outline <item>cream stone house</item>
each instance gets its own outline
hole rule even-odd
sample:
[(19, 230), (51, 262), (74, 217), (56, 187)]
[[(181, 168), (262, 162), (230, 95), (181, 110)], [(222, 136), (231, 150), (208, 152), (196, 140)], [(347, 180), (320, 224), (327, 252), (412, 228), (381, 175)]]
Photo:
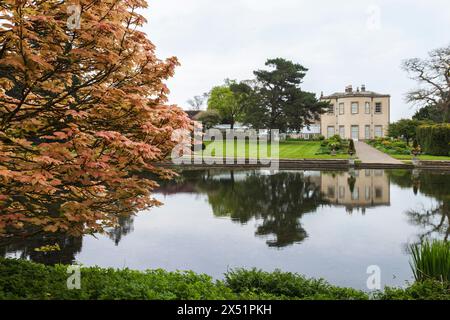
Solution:
[(345, 88), (345, 92), (332, 94), (327, 96), (321, 96), (321, 101), (329, 101), (332, 106), (330, 112), (321, 116), (320, 126), (322, 135), (328, 138), (334, 135), (339, 135), (343, 138), (347, 139), (362, 140), (372, 139), (376, 137), (383, 137), (386, 135), (390, 120), (390, 95), (386, 94), (381, 94), (371, 91), (367, 91), (365, 85), (363, 85), (355, 90), (351, 85)]

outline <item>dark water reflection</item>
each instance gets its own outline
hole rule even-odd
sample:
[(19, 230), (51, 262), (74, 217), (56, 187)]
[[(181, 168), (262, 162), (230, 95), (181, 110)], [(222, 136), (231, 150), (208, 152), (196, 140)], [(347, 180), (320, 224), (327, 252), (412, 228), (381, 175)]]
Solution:
[[(273, 174), (263, 170), (241, 171), (219, 170), (194, 170), (185, 172), (174, 181), (162, 183), (157, 196), (165, 205), (134, 217), (120, 218), (120, 227), (108, 230), (108, 234), (95, 237), (76, 238), (59, 234), (41, 235), (24, 239), (10, 239), (0, 245), (0, 255), (25, 258), (44, 263), (70, 263), (77, 261), (84, 264), (111, 267), (183, 269), (190, 269), (219, 277), (230, 267), (257, 267), (267, 270), (280, 269), (325, 278), (333, 283), (365, 289), (366, 270), (369, 265), (379, 265), (383, 273), (383, 284), (401, 285), (412, 277), (409, 267), (407, 245), (430, 237), (448, 239), (450, 230), (450, 191), (449, 174), (430, 172), (367, 170), (347, 172), (283, 171)], [(58, 243), (61, 251), (44, 253), (34, 251), (38, 247)]]

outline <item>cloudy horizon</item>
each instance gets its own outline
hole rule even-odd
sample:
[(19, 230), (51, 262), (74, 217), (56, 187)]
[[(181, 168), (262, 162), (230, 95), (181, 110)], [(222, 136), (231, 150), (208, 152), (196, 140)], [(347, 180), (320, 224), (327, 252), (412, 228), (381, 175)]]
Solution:
[(181, 64), (174, 77), (167, 83), (171, 92), (169, 102), (189, 110), (188, 100), (210, 90), (214, 86), (222, 84), (225, 78), (243, 80), (253, 78), (253, 71), (264, 68), (265, 61), (269, 58), (282, 57), (301, 64), (309, 69), (302, 86), (303, 90), (314, 92), (318, 95), (323, 91), (325, 95), (344, 90), (345, 85), (352, 84), (355, 88), (365, 84), (368, 90), (391, 95), (391, 121), (412, 116), (417, 108), (405, 102), (405, 94), (417, 85), (401, 67), (402, 60), (409, 58), (426, 58), (429, 51), (450, 44), (450, 4), (449, 0), (411, 1), (402, 0), (392, 1), (382, 0), (378, 1), (358, 0), (337, 1), (327, 0), (308, 1), (290, 0), (229, 0), (225, 3), (205, 0), (187, 0), (181, 5), (179, 0), (149, 0), (150, 7), (143, 13), (149, 22), (144, 29), (157, 48), (158, 58), (177, 56)]

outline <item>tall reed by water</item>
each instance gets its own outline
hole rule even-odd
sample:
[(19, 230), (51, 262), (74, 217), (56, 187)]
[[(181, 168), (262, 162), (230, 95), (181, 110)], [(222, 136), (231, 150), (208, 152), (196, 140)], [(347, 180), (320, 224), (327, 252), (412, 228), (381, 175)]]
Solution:
[(411, 245), (412, 260), (411, 265), (416, 281), (435, 280), (443, 282), (450, 282), (450, 243), (446, 241), (440, 241), (434, 240), (432, 241), (426, 241), (421, 244), (417, 244)]

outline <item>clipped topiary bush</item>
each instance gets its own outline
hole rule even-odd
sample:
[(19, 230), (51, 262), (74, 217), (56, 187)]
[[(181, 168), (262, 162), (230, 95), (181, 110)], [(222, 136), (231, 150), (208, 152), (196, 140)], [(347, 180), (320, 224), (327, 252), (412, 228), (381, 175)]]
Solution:
[(446, 156), (450, 155), (450, 124), (446, 123), (446, 124), (425, 125), (418, 127), (417, 132), (417, 139), (422, 149), (426, 154), (440, 156)]

